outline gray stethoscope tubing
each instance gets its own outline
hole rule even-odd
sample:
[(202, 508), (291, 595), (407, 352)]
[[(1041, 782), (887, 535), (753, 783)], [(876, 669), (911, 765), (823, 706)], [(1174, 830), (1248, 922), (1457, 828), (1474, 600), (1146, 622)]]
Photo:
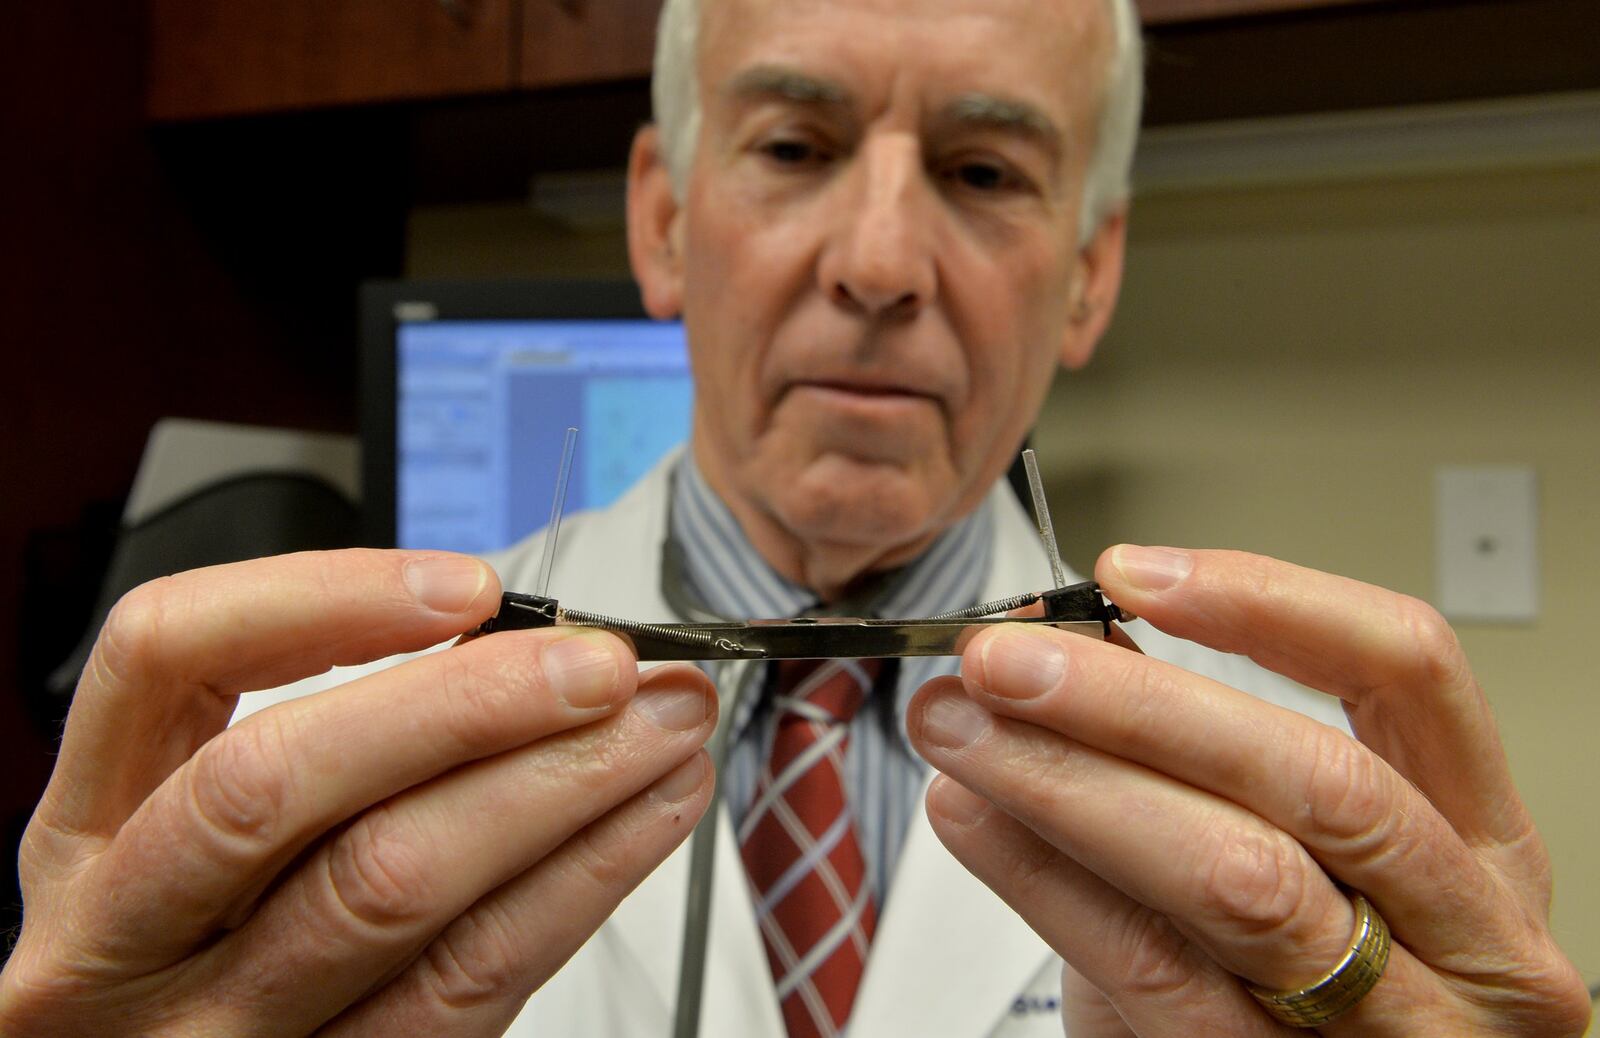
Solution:
[(723, 666), (718, 687), (730, 690), (727, 697), (720, 705), (718, 723), (707, 747), (716, 772), (711, 802), (691, 837), (689, 877), (673, 1034), (675, 1038), (697, 1038), (703, 993), (710, 920), (716, 837), (721, 805), (721, 774), (726, 761), (732, 721), (750, 678), (751, 660), (733, 660)]

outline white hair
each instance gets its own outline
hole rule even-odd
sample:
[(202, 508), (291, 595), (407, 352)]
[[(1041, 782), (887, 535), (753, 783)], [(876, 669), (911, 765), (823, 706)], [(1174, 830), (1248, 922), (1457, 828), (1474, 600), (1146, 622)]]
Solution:
[[(1113, 50), (1107, 67), (1094, 150), (1086, 172), (1081, 210), (1080, 243), (1088, 241), (1100, 224), (1129, 198), (1132, 161), (1139, 127), (1143, 92), (1143, 45), (1133, 0), (1107, 0), (1112, 22)], [(658, 26), (652, 86), (652, 100), (666, 163), (676, 194), (682, 199), (701, 122), (696, 65), (701, 0), (665, 0)]]

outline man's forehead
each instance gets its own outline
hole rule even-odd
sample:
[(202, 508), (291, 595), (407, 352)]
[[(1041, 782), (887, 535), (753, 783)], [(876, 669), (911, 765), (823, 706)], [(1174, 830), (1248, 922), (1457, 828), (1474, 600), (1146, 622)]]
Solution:
[[(1000, 80), (1010, 71), (1028, 85), (1040, 87), (1067, 69), (1103, 68), (1111, 33), (1108, 0), (701, 0), (700, 67), (714, 81), (701, 83), (716, 92), (729, 87), (731, 78), (749, 73), (751, 65), (775, 64), (795, 67), (797, 58), (838, 57), (843, 68), (846, 51), (882, 70), (884, 53), (902, 61), (937, 59)], [(948, 83), (955, 93), (971, 89), (974, 84)], [(830, 37), (827, 30), (835, 26), (841, 34)]]
[(742, 102), (772, 98), (831, 107), (851, 119), (872, 119), (895, 96), (916, 98), (926, 127), (985, 128), (1035, 139), (1055, 157), (1091, 148), (1101, 106), (1112, 33), (1109, 0), (703, 0), (698, 66), (702, 103), (730, 113), (742, 109)]
[(824, 10), (853, 9), (882, 13), (938, 16), (960, 10), (977, 8), (994, 12), (1004, 17), (1015, 18), (1036, 14), (1051, 17), (1072, 17), (1105, 5), (1105, 0), (699, 0), (702, 16), (714, 11), (753, 13), (769, 11), (787, 11), (806, 13)]
[[(1044, 110), (1025, 100), (976, 91), (954, 94), (931, 113), (933, 125), (940, 128), (990, 129), (1033, 139), (1046, 147), (1052, 156), (1060, 155), (1062, 131)], [(723, 92), (734, 100), (746, 99), (759, 102), (776, 98), (802, 106), (851, 112), (857, 101), (846, 84), (808, 74), (801, 70), (778, 65), (757, 64), (742, 69), (724, 85)]]

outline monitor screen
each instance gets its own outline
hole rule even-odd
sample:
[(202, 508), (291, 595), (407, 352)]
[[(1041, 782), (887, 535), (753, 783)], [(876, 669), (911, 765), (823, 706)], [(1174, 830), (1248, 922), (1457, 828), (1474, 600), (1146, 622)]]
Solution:
[[(388, 519), (373, 524), (379, 543), (481, 554), (511, 545), (548, 522), (565, 429), (579, 429), (565, 506), (567, 514), (611, 503), (689, 433), (691, 385), (681, 324), (652, 321), (637, 312), (637, 290), (629, 286), (505, 285), (495, 294), (480, 287), (476, 306), (459, 287), (399, 283), (385, 286), (384, 334), (369, 338), (364, 394), (389, 400), (368, 403), (387, 420), (365, 422), (367, 444), (379, 447), (365, 467), (379, 494), (366, 493), (368, 509), (388, 511)], [(383, 338), (382, 357), (373, 357), (373, 337)]]

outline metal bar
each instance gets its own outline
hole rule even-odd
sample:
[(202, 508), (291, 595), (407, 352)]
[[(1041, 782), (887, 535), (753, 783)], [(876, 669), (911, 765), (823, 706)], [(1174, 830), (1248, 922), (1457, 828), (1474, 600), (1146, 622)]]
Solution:
[(1004, 618), (904, 621), (824, 617), (738, 623), (632, 625), (632, 630), (603, 624), (573, 624), (603, 627), (631, 640), (640, 661), (688, 660), (861, 658), (960, 655), (969, 641), (984, 628), (1003, 623), (1041, 624), (1100, 639), (1106, 626), (1099, 620), (1054, 620), (1043, 618)]

